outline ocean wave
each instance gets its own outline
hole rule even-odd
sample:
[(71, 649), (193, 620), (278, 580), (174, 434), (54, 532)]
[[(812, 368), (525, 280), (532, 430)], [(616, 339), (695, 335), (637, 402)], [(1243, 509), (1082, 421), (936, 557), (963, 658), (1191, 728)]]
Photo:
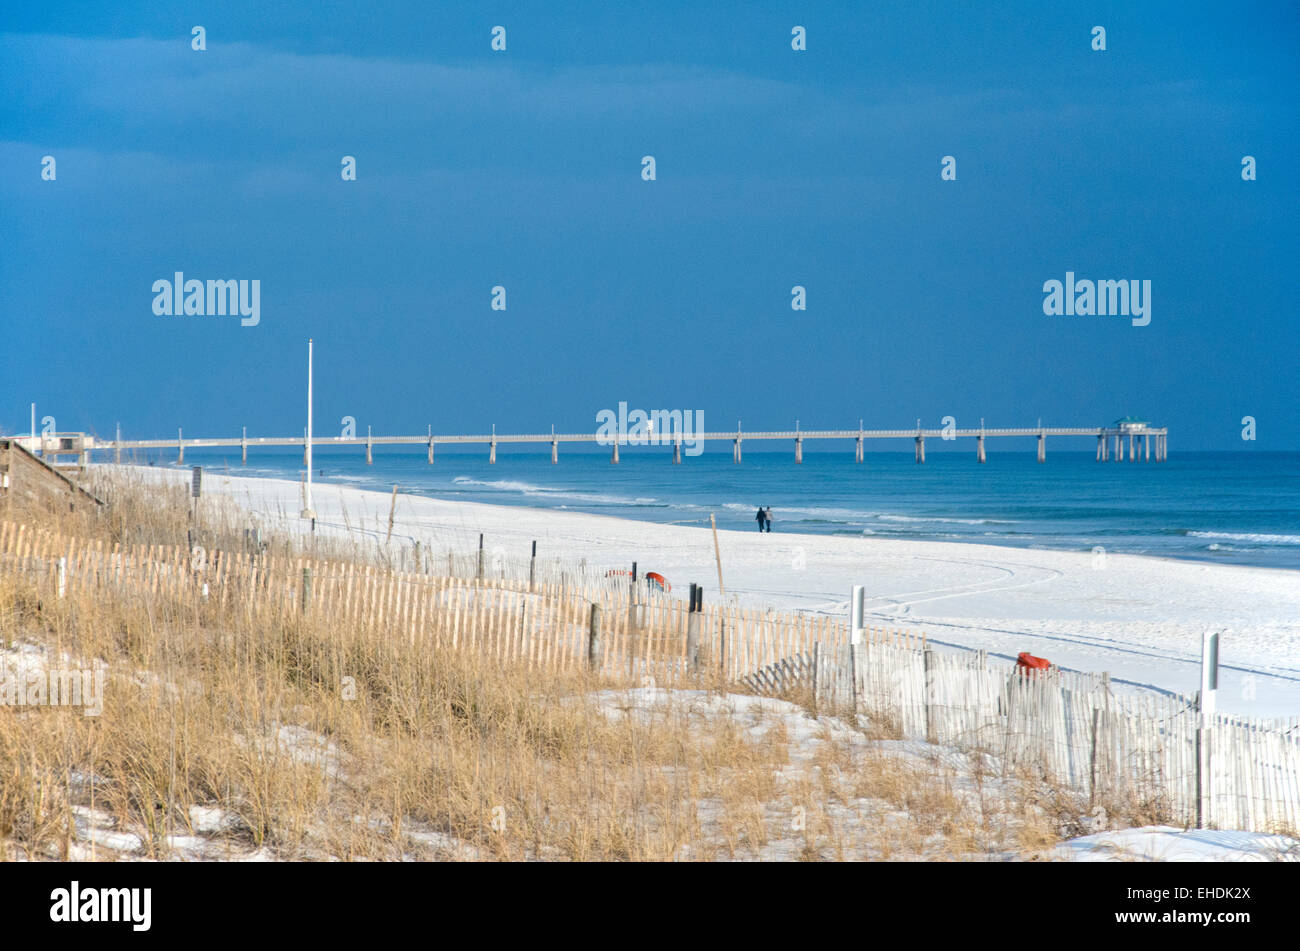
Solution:
[[(859, 525), (865, 523), (879, 522), (922, 525), (939, 524), (968, 525), (1012, 525), (1020, 523), (1016, 520), (989, 518), (965, 518), (884, 513), (878, 511), (812, 506), (793, 506), (789, 507), (773, 507), (777, 522), (809, 524), (842, 524)], [(723, 508), (735, 512), (753, 513), (757, 506), (752, 503), (724, 503)]]
[(1213, 539), (1220, 539), (1228, 541), (1246, 542), (1269, 545), (1300, 545), (1300, 535), (1288, 534), (1213, 532), (1196, 531), (1188, 531), (1184, 534), (1190, 537)]
[(865, 528), (858, 530), (837, 530), (831, 534), (857, 535), (868, 536), (889, 540), (908, 540), (947, 539), (970, 540), (973, 536), (958, 532), (923, 531), (896, 529), (880, 529)]
[[(829, 523), (864, 522), (876, 517), (879, 513), (838, 508), (816, 507), (802, 507), (798, 506), (786, 507), (773, 506), (774, 518), (778, 521), (816, 521)], [(723, 508), (730, 511), (754, 514), (758, 506), (750, 503), (724, 503)], [(795, 519), (790, 516), (805, 516), (801, 519)]]
[(613, 506), (668, 507), (668, 504), (652, 497), (637, 497), (631, 498), (600, 493), (588, 493), (543, 486), (515, 480), (481, 480), (466, 476), (455, 476), (451, 482), (456, 485), (492, 489), (546, 499), (567, 500)]
[(975, 519), (955, 518), (936, 516), (916, 516), (886, 514), (878, 516), (879, 520), (894, 522), (945, 523), (975, 525), (981, 525), (1018, 524), (1015, 520), (992, 519), (988, 518)]

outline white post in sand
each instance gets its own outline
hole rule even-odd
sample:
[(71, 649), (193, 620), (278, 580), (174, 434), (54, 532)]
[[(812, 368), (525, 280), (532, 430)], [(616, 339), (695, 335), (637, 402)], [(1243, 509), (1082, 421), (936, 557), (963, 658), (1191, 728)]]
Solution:
[(313, 420), (312, 406), (313, 402), (313, 341), (309, 337), (308, 360), (307, 408), (307, 428), (305, 454), (306, 468), (306, 484), (304, 507), (300, 517), (314, 520), (315, 516), (312, 494), (312, 454)]
[(1203, 632), (1200, 704), (1200, 724), (1197, 734), (1197, 828), (1210, 828), (1213, 824), (1213, 799), (1212, 730), (1215, 712), (1218, 681), (1219, 634), (1208, 630)]
[(863, 642), (863, 633), (865, 625), (865, 587), (861, 585), (854, 585), (852, 589), (851, 605), (850, 644), (859, 645)]

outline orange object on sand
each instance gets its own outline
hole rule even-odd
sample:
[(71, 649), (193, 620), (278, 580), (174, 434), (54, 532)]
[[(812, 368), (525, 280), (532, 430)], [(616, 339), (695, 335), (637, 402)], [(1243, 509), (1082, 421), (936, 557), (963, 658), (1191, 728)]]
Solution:
[(1021, 672), (1028, 672), (1045, 671), (1051, 668), (1051, 664), (1047, 659), (1034, 656), (1025, 651), (1018, 654), (1017, 667)]

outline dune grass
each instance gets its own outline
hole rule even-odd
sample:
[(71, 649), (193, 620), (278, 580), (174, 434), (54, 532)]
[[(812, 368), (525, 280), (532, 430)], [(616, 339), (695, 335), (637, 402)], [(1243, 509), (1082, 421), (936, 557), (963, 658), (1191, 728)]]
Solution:
[[(272, 616), (241, 603), (168, 598), (113, 587), (56, 598), (36, 579), (4, 564), (0, 569), (0, 636), (8, 650), (38, 647), (51, 665), (108, 667), (103, 712), (94, 718), (66, 708), (0, 708), (0, 846), (9, 858), (170, 858), (619, 860), (979, 858), (1050, 846), (1077, 825), (1081, 805), (1029, 778), (993, 776), (980, 754), (943, 758), (901, 748), (892, 726), (814, 717), (808, 696), (769, 700), (725, 695), (715, 683), (672, 692), (582, 672), (555, 672), (501, 662), (464, 649), (412, 650), (406, 635), (364, 636), (320, 615)], [(102, 511), (14, 513), (64, 533), (105, 541), (179, 544), (200, 537), (212, 547), (240, 548), (248, 518), (232, 506), (207, 502), (195, 523), (184, 488), (147, 484), (120, 472), (95, 482), (110, 504)], [(269, 535), (272, 547), (289, 553), (302, 540)], [(334, 541), (331, 557), (365, 557)]]

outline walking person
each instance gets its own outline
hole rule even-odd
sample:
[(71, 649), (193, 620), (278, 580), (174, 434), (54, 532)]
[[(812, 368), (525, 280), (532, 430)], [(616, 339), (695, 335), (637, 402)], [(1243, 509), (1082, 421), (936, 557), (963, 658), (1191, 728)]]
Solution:
[(771, 507), (764, 508), (764, 520), (766, 527), (766, 532), (771, 533), (772, 517)]
[(758, 529), (761, 533), (764, 531), (766, 518), (765, 509), (761, 507), (757, 510), (756, 519), (758, 523)]

